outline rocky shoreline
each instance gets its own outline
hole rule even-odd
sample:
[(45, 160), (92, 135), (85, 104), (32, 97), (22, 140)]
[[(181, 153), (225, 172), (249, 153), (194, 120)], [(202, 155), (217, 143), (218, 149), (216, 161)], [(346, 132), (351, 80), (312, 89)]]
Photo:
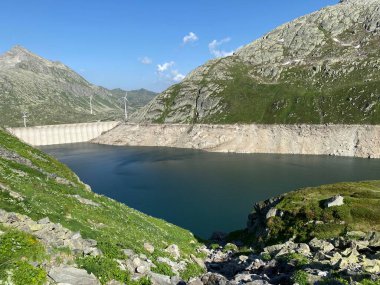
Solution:
[[(259, 251), (251, 248), (238, 247), (240, 241), (229, 243), (219, 239), (213, 244), (198, 249), (207, 256), (204, 260), (195, 258), (197, 263), (206, 269), (207, 273), (186, 282), (179, 277), (179, 272), (183, 266), (182, 262), (173, 261), (181, 253), (176, 245), (168, 246), (168, 254), (174, 258), (159, 257), (159, 261), (169, 266), (174, 273), (174, 277), (153, 272), (155, 266), (144, 254), (136, 254), (130, 249), (124, 249), (125, 260), (116, 260), (122, 270), (130, 272), (135, 281), (147, 275), (153, 285), (175, 285), (179, 284), (200, 285), (230, 285), (313, 284), (360, 284), (364, 280), (377, 283), (380, 278), (380, 232), (348, 232), (345, 236), (324, 240), (314, 238), (308, 243), (297, 243), (291, 240), (284, 243), (266, 247)], [(83, 239), (79, 233), (74, 233), (58, 224), (50, 222), (47, 217), (36, 222), (24, 215), (4, 211), (0, 209), (0, 226), (15, 228), (33, 235), (46, 246), (47, 252), (54, 253), (50, 261), (40, 264), (36, 263), (32, 266), (43, 267), (48, 273), (48, 284), (74, 284), (98, 285), (102, 282), (75, 264), (75, 256), (101, 256), (102, 252), (97, 247), (97, 240)], [(56, 247), (67, 247), (70, 252), (53, 252)], [(154, 251), (154, 247), (146, 242), (144, 246), (147, 251)], [(121, 285), (122, 283), (112, 280), (108, 285)]]
[(122, 124), (92, 141), (94, 143), (114, 145), (171, 147), (197, 149), (215, 152), (258, 153), (295, 154), (345, 156), (368, 158), (380, 158), (380, 126), (376, 125), (254, 125), (206, 125), (198, 124), (194, 125), (186, 124)]

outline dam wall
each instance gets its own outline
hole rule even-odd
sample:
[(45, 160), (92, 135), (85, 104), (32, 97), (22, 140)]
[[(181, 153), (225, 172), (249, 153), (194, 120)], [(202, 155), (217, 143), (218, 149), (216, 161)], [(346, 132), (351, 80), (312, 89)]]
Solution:
[(328, 155), (373, 158), (380, 158), (380, 125), (255, 125), (212, 125), (156, 124), (122, 124), (91, 142), (103, 144), (137, 146), (152, 146), (186, 148), (197, 149), (215, 152), (258, 153), (297, 154), (320, 155)]
[(20, 128), (7, 128), (9, 132), (28, 144), (35, 146), (75, 143), (82, 142), (87, 142), (116, 127), (120, 123), (115, 121), (108, 122), (83, 123), (73, 124), (51, 125)]

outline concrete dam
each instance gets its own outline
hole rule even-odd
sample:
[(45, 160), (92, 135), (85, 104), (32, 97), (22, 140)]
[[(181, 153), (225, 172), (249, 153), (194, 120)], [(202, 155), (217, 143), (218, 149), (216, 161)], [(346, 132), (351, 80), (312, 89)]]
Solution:
[(120, 123), (115, 121), (110, 121), (108, 122), (80, 123), (76, 124), (51, 125), (20, 128), (7, 128), (8, 131), (23, 141), (33, 146), (38, 146), (60, 144), (87, 142), (116, 127)]

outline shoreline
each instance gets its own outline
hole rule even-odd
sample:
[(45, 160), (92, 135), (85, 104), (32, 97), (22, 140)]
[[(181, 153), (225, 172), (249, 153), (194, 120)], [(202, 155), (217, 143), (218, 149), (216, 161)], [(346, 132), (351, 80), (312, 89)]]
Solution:
[(89, 142), (110, 145), (170, 147), (196, 149), (214, 152), (250, 153), (323, 155), (370, 158), (380, 158), (380, 125), (270, 125), (248, 124), (220, 125), (197, 124), (139, 124), (125, 123), (117, 126)]

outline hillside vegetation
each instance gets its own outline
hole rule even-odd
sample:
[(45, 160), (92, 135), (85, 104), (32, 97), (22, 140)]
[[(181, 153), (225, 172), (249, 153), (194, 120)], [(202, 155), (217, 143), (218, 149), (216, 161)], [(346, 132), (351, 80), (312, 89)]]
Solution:
[[(4, 278), (13, 272), (15, 284), (27, 284), (15, 281), (22, 274), (46, 276), (47, 271), (61, 263), (68, 264), (76, 263), (99, 277), (109, 268), (101, 269), (104, 264), (115, 267), (116, 273), (102, 278), (109, 279), (125, 278), (118, 266), (114, 266), (115, 260), (125, 260), (129, 258), (125, 252), (136, 254), (143, 254), (157, 266), (156, 271), (162, 274), (166, 265), (157, 261), (158, 257), (184, 263), (179, 273), (186, 279), (195, 274), (199, 274), (203, 270), (192, 260), (201, 254), (196, 250), (201, 246), (197, 240), (190, 232), (161, 220), (153, 218), (106, 197), (95, 194), (89, 190), (87, 186), (78, 180), (75, 174), (65, 166), (51, 157), (23, 143), (0, 129), (0, 210), (0, 222), (1, 230), (5, 232), (0, 235), (0, 251), (15, 251), (14, 254), (1, 255), (0, 278)], [(97, 250), (102, 253), (102, 258), (87, 255), (58, 245), (46, 253), (33, 235), (34, 231), (41, 230), (40, 225), (32, 221), (38, 221), (47, 217), (51, 221), (46, 223), (59, 224), (58, 229), (64, 228), (74, 233), (78, 231), (83, 239), (96, 240)], [(177, 245), (181, 256), (175, 258), (165, 249), (170, 245)], [(19, 256), (25, 256), (25, 260), (37, 262), (37, 266), (32, 268), (25, 263), (20, 264)], [(22, 224), (18, 230), (27, 229), (28, 235), (23, 234), (19, 235), (9, 226), (16, 227), (18, 222)], [(63, 253), (69, 256), (57, 261), (57, 253)], [(11, 212), (16, 212), (19, 216), (11, 216)], [(153, 247), (154, 251), (147, 247), (146, 243)], [(1, 243), (10, 239), (14, 241)], [(26, 217), (32, 218), (30, 222)], [(28, 284), (41, 284), (37, 282)], [(41, 233), (43, 239), (46, 237)]]

